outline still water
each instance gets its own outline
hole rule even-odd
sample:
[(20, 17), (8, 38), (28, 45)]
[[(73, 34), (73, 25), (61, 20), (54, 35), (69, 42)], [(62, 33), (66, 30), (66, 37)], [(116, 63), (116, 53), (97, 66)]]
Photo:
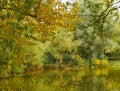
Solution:
[(120, 91), (120, 68), (108, 68), (104, 69), (94, 69), (90, 71), (88, 70), (48, 70), (44, 72), (40, 75), (33, 75), (17, 76), (4, 79), (0, 79), (0, 91)]

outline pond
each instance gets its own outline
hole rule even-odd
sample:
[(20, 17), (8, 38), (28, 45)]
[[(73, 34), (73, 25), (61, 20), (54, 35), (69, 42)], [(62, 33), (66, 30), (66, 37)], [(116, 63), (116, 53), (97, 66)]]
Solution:
[(53, 70), (49, 70), (45, 71), (40, 75), (35, 75), (37, 76), (31, 75), (21, 76), (17, 76), (4, 79), (0, 79), (0, 91), (120, 91), (120, 68), (107, 68), (103, 69), (94, 69), (90, 71), (88, 70)]

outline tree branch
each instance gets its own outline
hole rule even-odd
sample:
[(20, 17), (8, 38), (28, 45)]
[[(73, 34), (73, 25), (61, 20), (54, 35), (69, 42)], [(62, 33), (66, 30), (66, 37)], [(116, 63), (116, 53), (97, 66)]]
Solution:
[(118, 4), (120, 3), (120, 1), (118, 1), (116, 2), (111, 4), (111, 6), (115, 6), (113, 5)]
[[(11, 10), (18, 12), (26, 16), (30, 16), (32, 18), (41, 23), (42, 22), (43, 23), (43, 22), (47, 24), (51, 24), (48, 22), (44, 20), (42, 18), (37, 17), (37, 15), (34, 15), (26, 12), (23, 12), (23, 10), (21, 10), (20, 8), (14, 6), (14, 7), (12, 6), (13, 8), (11, 8), (9, 7), (9, 8), (4, 7), (0, 9)], [(14, 9), (15, 8), (15, 9)]]
[(89, 15), (83, 14), (79, 16), (87, 16), (90, 17), (88, 16), (95, 17), (99, 17), (101, 15)]

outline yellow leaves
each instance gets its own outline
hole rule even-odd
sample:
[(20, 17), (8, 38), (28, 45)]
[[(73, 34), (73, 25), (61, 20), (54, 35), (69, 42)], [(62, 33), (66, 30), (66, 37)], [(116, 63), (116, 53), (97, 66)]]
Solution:
[(101, 62), (101, 65), (106, 66), (104, 65), (108, 65), (108, 61), (105, 59), (104, 58)]
[(16, 45), (23, 44), (31, 46), (35, 44), (31, 42), (33, 41), (29, 41), (26, 37), (22, 37), (18, 39), (20, 40), (16, 43), (18, 44)]
[(94, 65), (97, 66), (107, 66), (109, 64), (107, 59), (101, 59), (103, 60), (95, 59), (93, 62)]
[(93, 64), (96, 65), (100, 65), (101, 63), (99, 59), (97, 59), (93, 61)]
[[(51, 0), (47, 2), (51, 2), (49, 4), (45, 3), (45, 2), (40, 4), (39, 7), (39, 12), (36, 13), (36, 16), (46, 24), (46, 26), (45, 24), (46, 29), (43, 29), (46, 30), (48, 27), (49, 29), (49, 25), (50, 26), (54, 27), (48, 30), (53, 31), (53, 29), (56, 30), (58, 30), (56, 28), (54, 29), (54, 28), (57, 24), (58, 27), (63, 27), (71, 29), (71, 27), (69, 26), (73, 25), (73, 22), (75, 24), (76, 24), (76, 20), (79, 20), (75, 18), (77, 17), (72, 17), (69, 16), (70, 15), (69, 11), (66, 10), (68, 9), (65, 9), (64, 5), (60, 3), (59, 3), (57, 7), (54, 7), (52, 3), (57, 3), (57, 1), (55, 0)], [(71, 22), (72, 22), (71, 24), (70, 25), (66, 24), (65, 25), (66, 21)], [(43, 28), (41, 26), (43, 26), (40, 22), (40, 26), (39, 27), (41, 27), (42, 30)], [(72, 11), (76, 11), (76, 7), (72, 9), (74, 10)], [(31, 10), (31, 14), (34, 14), (33, 10), (32, 12)], [(71, 17), (72, 19), (72, 21), (71, 21)], [(77, 12), (72, 12), (75, 13)]]
[(64, 27), (65, 26), (65, 22), (61, 20), (59, 20), (59, 24)]
[(101, 75), (101, 69), (95, 69), (94, 71), (93, 69), (93, 74), (97, 76)]
[(25, 2), (24, 1), (24, 0), (20, 1), (19, 1), (18, 5), (21, 6), (23, 6)]
[(46, 0), (50, 3), (53, 3), (57, 0)]
[(26, 42), (26, 38), (25, 37), (21, 37), (20, 40), (20, 41), (25, 42)]

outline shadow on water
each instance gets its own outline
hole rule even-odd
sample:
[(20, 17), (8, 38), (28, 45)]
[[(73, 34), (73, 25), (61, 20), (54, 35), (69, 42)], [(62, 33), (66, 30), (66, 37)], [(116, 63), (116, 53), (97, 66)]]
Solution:
[(88, 70), (48, 70), (43, 73), (43, 74), (35, 76), (31, 75), (27, 76), (24, 76), (14, 77), (6, 79), (1, 79), (0, 82), (0, 91), (120, 91), (120, 68), (108, 68), (104, 69), (94, 69), (90, 71)]

